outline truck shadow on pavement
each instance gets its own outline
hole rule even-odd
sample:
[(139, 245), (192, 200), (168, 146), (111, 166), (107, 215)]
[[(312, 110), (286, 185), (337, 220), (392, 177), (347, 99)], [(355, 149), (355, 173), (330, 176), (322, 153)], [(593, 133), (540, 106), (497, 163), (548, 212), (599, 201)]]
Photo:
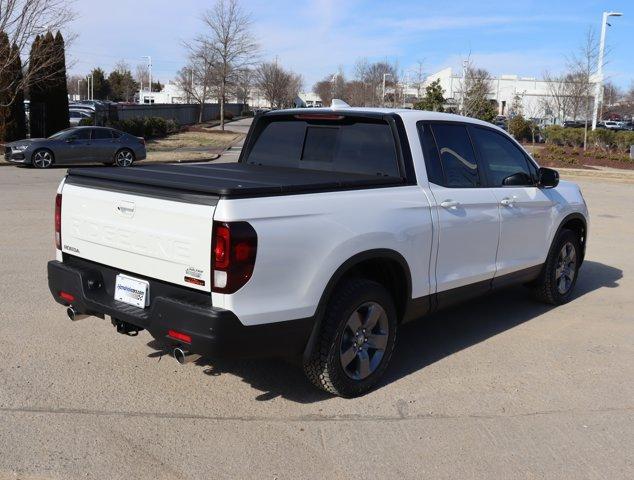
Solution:
[[(402, 378), (446, 357), (540, 316), (555, 307), (542, 304), (534, 300), (526, 288), (519, 286), (497, 291), (478, 299), (436, 313), (405, 325), (401, 328), (391, 363), (377, 388), (380, 389)], [(238, 360), (212, 359), (200, 359), (196, 363), (207, 376), (216, 377), (226, 373), (240, 377), (255, 389), (263, 392), (254, 398), (259, 401), (267, 401), (279, 397), (295, 402), (308, 404), (328, 399), (332, 396), (315, 388), (305, 377), (299, 364), (279, 359)], [(623, 270), (600, 263), (586, 260), (581, 270), (572, 302), (589, 293), (602, 288), (617, 288)], [(169, 354), (157, 341), (147, 344), (155, 350), (150, 356)]]

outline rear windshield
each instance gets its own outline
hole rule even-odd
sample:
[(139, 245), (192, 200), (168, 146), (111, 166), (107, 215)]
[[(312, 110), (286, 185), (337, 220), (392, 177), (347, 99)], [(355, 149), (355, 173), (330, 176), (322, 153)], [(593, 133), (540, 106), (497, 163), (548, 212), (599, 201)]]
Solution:
[(285, 119), (262, 119), (263, 127), (255, 133), (256, 138), (244, 160), (249, 164), (354, 173), (394, 177), (400, 177), (399, 166), (394, 137), (388, 123), (381, 120), (353, 120), (348, 118), (342, 121), (318, 121), (283, 118)]

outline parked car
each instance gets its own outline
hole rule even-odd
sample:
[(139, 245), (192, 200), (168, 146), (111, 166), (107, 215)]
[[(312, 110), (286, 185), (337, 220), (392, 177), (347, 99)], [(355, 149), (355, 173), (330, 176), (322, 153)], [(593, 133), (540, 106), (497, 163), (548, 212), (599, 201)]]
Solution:
[(614, 130), (620, 130), (624, 129), (623, 127), (623, 123), (618, 121), (607, 120), (603, 122), (603, 124), (607, 129)]
[(61, 131), (48, 138), (27, 139), (5, 144), (5, 160), (16, 164), (31, 165), (37, 168), (47, 168), (54, 164), (75, 164), (101, 162), (105, 164), (126, 167), (130, 166), (135, 162), (146, 158), (145, 140), (111, 128), (87, 127), (75, 127)]
[(56, 259), (47, 265), (50, 292), (72, 320), (109, 315), (119, 333), (133, 334), (143, 329), (168, 346), (181, 364), (203, 356), (298, 356), (307, 376), (317, 387), (346, 398), (360, 395), (376, 385), (388, 366), (401, 325), (436, 310), (509, 284), (525, 284), (545, 303), (558, 305), (571, 301), (588, 235), (588, 210), (578, 185), (560, 180), (556, 171), (540, 167), (521, 146), (503, 130), (483, 121), (449, 114), (409, 110), (340, 107), (270, 111), (255, 118), (237, 163), (140, 167), (123, 171), (108, 169), (71, 169), (59, 187), (55, 202)]
[(71, 126), (78, 126), (82, 119), (89, 119), (93, 116), (89, 113), (84, 111), (72, 109), (69, 109), (69, 121)]

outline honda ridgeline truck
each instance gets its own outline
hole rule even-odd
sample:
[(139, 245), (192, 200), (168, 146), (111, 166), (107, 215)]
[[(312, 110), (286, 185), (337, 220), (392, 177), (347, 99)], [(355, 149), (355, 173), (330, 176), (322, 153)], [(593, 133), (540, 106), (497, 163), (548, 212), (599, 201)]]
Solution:
[(556, 171), (540, 167), (512, 137), (492, 124), (455, 115), (411, 110), (352, 108), (338, 103), (332, 108), (271, 111), (255, 118), (237, 163), (139, 166), (131, 169), (71, 168), (58, 188), (55, 216), (56, 259), (47, 265), (50, 291), (72, 319), (109, 316), (119, 332), (131, 334), (143, 329), (167, 344), (181, 364), (201, 356), (301, 356), (306, 375), (317, 386), (338, 396), (353, 397), (372, 389), (388, 367), (400, 325), (446, 306), (517, 282), (529, 286), (540, 300), (557, 306), (570, 300), (584, 256), (588, 232), (588, 211), (578, 185), (560, 180)]

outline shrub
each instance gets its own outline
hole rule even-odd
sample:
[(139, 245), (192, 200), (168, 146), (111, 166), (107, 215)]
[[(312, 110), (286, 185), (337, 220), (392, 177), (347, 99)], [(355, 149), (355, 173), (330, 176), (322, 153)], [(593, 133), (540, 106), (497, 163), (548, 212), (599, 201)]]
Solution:
[(178, 125), (173, 119), (165, 119), (161, 117), (146, 117), (144, 118), (134, 118), (126, 120), (111, 122), (109, 126), (130, 134), (136, 136), (147, 138), (160, 138), (172, 133), (178, 132)]
[(515, 139), (519, 141), (528, 140), (532, 139), (531, 123), (522, 116), (521, 115), (517, 115), (510, 120), (508, 124), (508, 131)]
[(584, 136), (584, 129), (580, 128), (564, 128), (561, 133), (561, 139), (562, 143), (566, 146), (575, 147), (579, 147), (583, 146)]
[(94, 118), (90, 117), (92, 118), (83, 118), (79, 121), (78, 126), (90, 126), (94, 125)]
[(614, 131), (606, 129), (597, 129), (588, 133), (588, 142), (593, 145), (604, 150), (608, 150), (615, 146), (615, 142), (616, 136)]
[(634, 131), (620, 131), (615, 133), (615, 143), (618, 151), (623, 152), (629, 152), (631, 145), (634, 145)]
[(543, 135), (546, 143), (550, 144), (559, 145), (563, 145), (563, 132), (564, 128), (559, 125), (550, 125), (543, 128)]

